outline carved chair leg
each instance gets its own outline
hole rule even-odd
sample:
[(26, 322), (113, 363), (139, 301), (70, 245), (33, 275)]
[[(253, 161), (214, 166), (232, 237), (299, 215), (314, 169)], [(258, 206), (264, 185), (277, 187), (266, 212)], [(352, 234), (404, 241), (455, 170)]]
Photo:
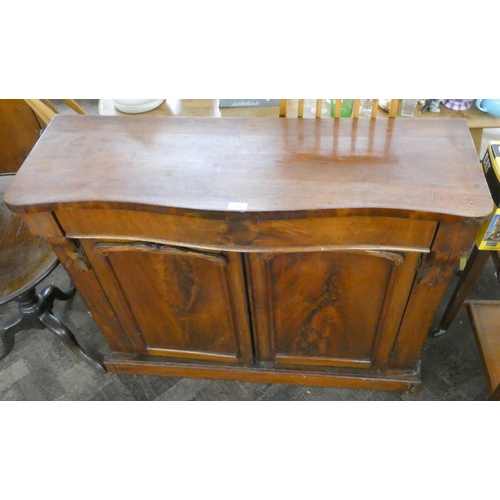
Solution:
[(77, 341), (73, 333), (54, 316), (48, 311), (46, 311), (38, 317), (43, 325), (57, 335), (62, 342), (78, 356), (89, 364), (98, 374), (102, 374), (106, 372), (106, 369), (98, 362), (86, 354)]
[(43, 329), (46, 328), (56, 334), (72, 352), (85, 361), (99, 374), (107, 372), (103, 365), (86, 354), (77, 341), (73, 333), (52, 314), (52, 308), (55, 300), (66, 300), (72, 297), (76, 291), (72, 284), (68, 292), (64, 292), (53, 286), (48, 286), (39, 294), (36, 294), (35, 287), (25, 292), (16, 299), (18, 303), (20, 315), (9, 321), (0, 329), (0, 338), (3, 344), (3, 351), (0, 356), (0, 360), (7, 356), (14, 346), (15, 334), (19, 331), (31, 328)]
[(0, 332), (0, 339), (2, 340), (3, 348), (2, 352), (0, 354), (0, 360), (6, 357), (12, 350), (14, 346), (15, 340), (15, 335), (20, 331), (26, 329), (28, 323), (22, 315), (18, 315), (13, 318), (9, 320), (1, 327)]
[(62, 291), (53, 285), (48, 286), (44, 288), (41, 292), (41, 294), (48, 308), (48, 309), (52, 310), (55, 300), (67, 300), (75, 295), (76, 289), (72, 282), (70, 288), (66, 293)]

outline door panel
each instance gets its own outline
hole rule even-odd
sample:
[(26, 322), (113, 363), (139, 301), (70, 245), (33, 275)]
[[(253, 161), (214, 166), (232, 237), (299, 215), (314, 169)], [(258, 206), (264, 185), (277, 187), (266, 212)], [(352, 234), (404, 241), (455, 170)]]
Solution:
[(420, 254), (367, 250), (341, 250), (343, 251), (252, 255), (248, 258), (253, 286), (254, 322), (256, 326), (261, 360), (284, 364), (306, 364), (310, 365), (366, 367), (383, 364), (387, 361), (398, 330), (418, 260)]
[(247, 363), (253, 360), (241, 255), (203, 252), (145, 242), (129, 243), (94, 242), (83, 242), (89, 248), (94, 267), (125, 329), (136, 345), (143, 344), (143, 352), (154, 355), (181, 357), (188, 359), (212, 360), (234, 363)]

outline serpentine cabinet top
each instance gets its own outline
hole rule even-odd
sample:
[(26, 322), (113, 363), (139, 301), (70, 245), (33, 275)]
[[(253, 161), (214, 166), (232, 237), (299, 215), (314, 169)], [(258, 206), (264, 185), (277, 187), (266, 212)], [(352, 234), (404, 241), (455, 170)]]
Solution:
[(205, 216), (246, 217), (306, 217), (313, 210), (316, 215), (346, 215), (363, 213), (427, 218), (431, 213), (434, 219), (452, 222), (465, 218), (483, 220), (491, 213), (493, 206), (465, 119), (435, 120), (398, 119), (394, 120), (349, 120), (261, 118), (119, 117), (73, 116), (58, 115), (52, 121), (17, 174), (5, 196), (5, 201), (13, 211), (32, 212), (69, 208), (104, 208), (135, 209), (178, 214), (204, 210)]

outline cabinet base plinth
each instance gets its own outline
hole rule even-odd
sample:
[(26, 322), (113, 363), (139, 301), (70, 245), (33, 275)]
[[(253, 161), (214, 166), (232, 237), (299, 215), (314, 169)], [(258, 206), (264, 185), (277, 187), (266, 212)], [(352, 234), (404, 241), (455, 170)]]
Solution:
[(415, 392), (419, 388), (421, 381), (419, 365), (415, 370), (396, 370), (336, 368), (325, 369), (318, 367), (281, 367), (272, 369), (256, 366), (231, 366), (216, 364), (200, 363), (166, 360), (161, 358), (142, 355), (136, 355), (110, 352), (105, 358), (104, 363), (109, 371), (114, 373), (211, 379), (263, 383), (276, 383), (309, 386), (316, 386), (361, 389), (404, 391)]

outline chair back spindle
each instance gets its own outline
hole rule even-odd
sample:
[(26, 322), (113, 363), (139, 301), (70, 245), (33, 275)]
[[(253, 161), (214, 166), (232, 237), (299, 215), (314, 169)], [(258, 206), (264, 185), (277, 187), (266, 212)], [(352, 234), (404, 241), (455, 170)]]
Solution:
[[(289, 115), (294, 118), (296, 109), (296, 117), (300, 118), (304, 118), (305, 99), (300, 99), (296, 100), (292, 99), (281, 99), (280, 104), (279, 117), (286, 117)], [(389, 118), (397, 118), (400, 108), (401, 99), (391, 99), (390, 106), (388, 112), (382, 111), (381, 116), (385, 115)], [(357, 119), (360, 117), (361, 99), (354, 99), (352, 115), (352, 119)], [(370, 118), (375, 119), (379, 117), (379, 99), (372, 99), (372, 109)], [(314, 113), (315, 118), (321, 118), (324, 99), (316, 99), (315, 109)], [(335, 107), (334, 118), (341, 118), (341, 107), (342, 99), (334, 99), (335, 103)], [(291, 101), (297, 101), (297, 105), (295, 102)]]

